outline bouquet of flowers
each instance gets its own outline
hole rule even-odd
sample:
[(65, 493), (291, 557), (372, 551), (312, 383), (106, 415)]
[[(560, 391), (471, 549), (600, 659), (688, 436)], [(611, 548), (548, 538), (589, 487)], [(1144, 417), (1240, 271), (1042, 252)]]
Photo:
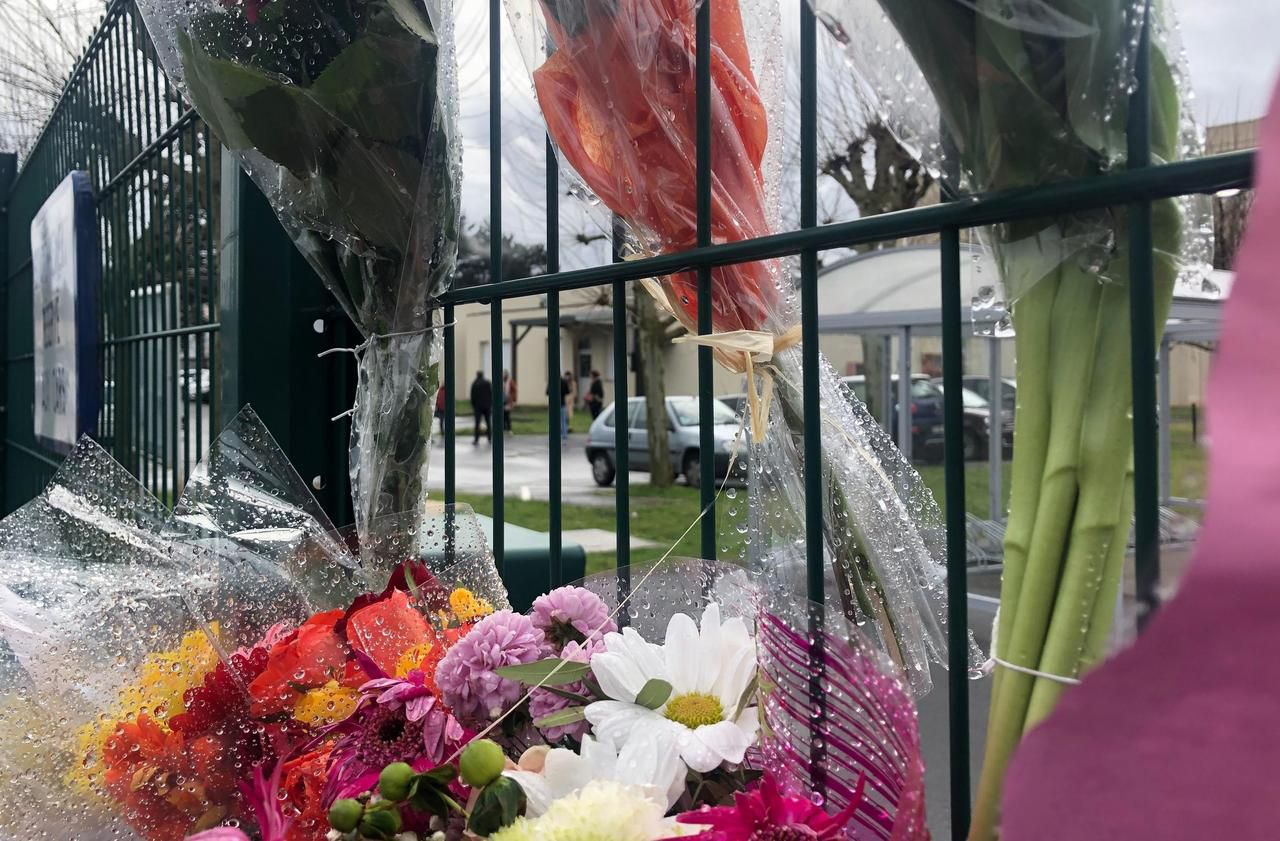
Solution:
[(5, 826), (37, 826), (50, 837), (296, 841), (481, 837), (499, 839), (658, 839), (687, 834), (713, 841), (791, 834), (799, 837), (924, 839), (923, 774), (912, 695), (887, 657), (843, 635), (816, 642), (804, 631), (812, 609), (767, 590), (744, 568), (671, 560), (634, 572), (627, 599), (611, 576), (560, 588), (537, 598), (527, 614), (512, 612), (479, 530), (462, 510), (443, 512), (358, 558), (325, 528), (329, 526), (254, 415), (246, 412), (223, 433), (172, 517), (90, 440), (81, 444), (41, 497), (0, 523), (0, 811)]
[[(549, 133), (575, 178), (624, 224), (641, 251), (662, 254), (696, 245), (695, 110), (695, 3), (678, 0), (620, 0), (604, 3), (558, 0), (507, 0), (509, 19), (524, 48)], [(824, 360), (820, 374), (826, 553), (848, 626), (862, 626), (903, 669), (918, 693), (931, 686), (930, 660), (946, 663), (942, 522), (935, 502), (915, 471)], [(774, 260), (715, 268), (711, 272), (713, 336), (688, 338), (713, 347), (720, 364), (748, 375), (753, 558), (776, 560), (779, 552), (803, 539), (803, 401), (797, 301), (782, 266)], [(778, 216), (766, 183), (780, 148), (769, 136), (770, 110), (782, 102), (777, 52), (781, 39), (776, 2), (731, 0), (716, 0), (711, 11), (711, 240), (721, 242), (766, 235)], [(645, 285), (691, 333), (696, 333), (698, 291), (695, 274), (686, 272)]]
[[(1105, 654), (1133, 516), (1128, 265), (1134, 251), (1153, 247), (1156, 341), (1166, 321), (1185, 244), (1200, 245), (1184, 235), (1187, 219), (1175, 200), (1154, 202), (1149, 243), (1132, 242), (1128, 210), (1112, 208), (1057, 218), (1021, 220), (987, 232), (1017, 334), (1017, 422), (1000, 607), (993, 657), (1016, 668), (996, 671), (984, 767), (971, 838), (992, 838), (1005, 765), (1022, 734), (1049, 714), (1065, 687)], [(1127, 161), (1138, 46), (1150, 27), (1149, 150), (1155, 162), (1175, 160), (1196, 143), (1183, 114), (1171, 27), (1160, 2), (1038, 0), (1016, 4), (961, 0), (812, 0), (817, 12), (847, 48), (866, 83), (859, 86), (870, 112), (882, 114), (909, 146), (936, 164), (947, 156), (966, 186), (981, 192), (1101, 174)], [(991, 288), (975, 306), (991, 306)]]
[(165, 70), (264, 192), (295, 242), (367, 340), (359, 349), (359, 387), (352, 426), (351, 473), (357, 524), (363, 534), (380, 517), (416, 509), (423, 502), (440, 358), (439, 316), (431, 302), (448, 287), (456, 259), (460, 154), (455, 129), (456, 91), (450, 9), (430, 0), (144, 0), (139, 4)]

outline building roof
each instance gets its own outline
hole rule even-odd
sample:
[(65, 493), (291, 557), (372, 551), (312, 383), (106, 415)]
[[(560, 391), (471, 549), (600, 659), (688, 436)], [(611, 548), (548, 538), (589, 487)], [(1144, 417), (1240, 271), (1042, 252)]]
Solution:
[[(924, 333), (939, 332), (941, 321), (940, 251), (938, 244), (922, 244), (865, 252), (826, 266), (819, 273), (819, 323), (821, 332), (864, 332), (895, 331), (905, 326)], [(961, 280), (962, 320), (968, 323), (992, 325), (1006, 314), (999, 297), (999, 275), (991, 256), (980, 245), (961, 244)], [(1169, 324), (1192, 322), (1216, 324), (1221, 301), (1231, 286), (1232, 272), (1214, 271), (1212, 279), (1217, 291), (1212, 289), (1177, 295)]]

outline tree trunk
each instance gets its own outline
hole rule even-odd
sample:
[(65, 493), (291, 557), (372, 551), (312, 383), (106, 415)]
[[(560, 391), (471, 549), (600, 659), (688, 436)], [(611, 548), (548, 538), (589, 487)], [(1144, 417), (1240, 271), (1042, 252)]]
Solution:
[(861, 334), (861, 341), (866, 394), (865, 403), (870, 414), (886, 429), (890, 426), (891, 413), (890, 408), (894, 399), (890, 395), (889, 405), (882, 405), (885, 392), (885, 374), (886, 358), (884, 337), (879, 334)]
[(649, 294), (637, 289), (634, 298), (638, 341), (640, 345), (640, 364), (637, 372), (646, 400), (646, 422), (650, 468), (650, 484), (659, 487), (671, 486), (674, 478), (670, 458), (668, 419), (665, 407), (665, 369), (663, 352), (667, 344), (665, 326), (659, 318), (655, 303)]

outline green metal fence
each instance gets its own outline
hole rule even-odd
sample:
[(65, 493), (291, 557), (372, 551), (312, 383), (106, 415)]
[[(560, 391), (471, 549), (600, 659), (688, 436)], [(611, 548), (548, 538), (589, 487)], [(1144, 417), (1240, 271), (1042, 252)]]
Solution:
[(349, 405), (355, 380), (349, 358), (316, 360), (316, 352), (336, 344), (353, 344), (349, 324), (280, 227), (270, 207), (164, 75), (133, 0), (113, 0), (66, 83), (62, 97), (19, 172), (13, 155), (0, 156), (0, 282), (0, 325), (0, 406), (5, 410), (0, 452), (0, 513), (7, 513), (39, 492), (58, 464), (57, 456), (36, 442), (33, 427), (32, 278), (30, 221), (58, 183), (73, 169), (88, 172), (96, 194), (102, 281), (100, 304), (103, 407), (92, 434), (162, 500), (174, 500), (219, 427), (245, 403), (254, 403), (337, 522), (349, 522), (345, 465), (347, 423), (327, 421)]
[(164, 76), (133, 3), (114, 1), (66, 84), (61, 100), (8, 192), (5, 368), (6, 394), (4, 511), (39, 492), (58, 462), (34, 440), (32, 425), (33, 401), (30, 222), (47, 197), (68, 172), (81, 169), (90, 175), (97, 198), (102, 281), (100, 311), (103, 406), (94, 435), (159, 498), (171, 499), (209, 441), (218, 411), (218, 290), (220, 153), (215, 139)]
[[(99, 191), (104, 276), (103, 359), (110, 392), (97, 435), (158, 494), (173, 492), (219, 418), (218, 395), (232, 411), (251, 399), (332, 512), (346, 494), (343, 461), (346, 427), (326, 420), (349, 400), (351, 380), (344, 354), (315, 361), (319, 348), (351, 345), (348, 323), (324, 298), (319, 284), (273, 224), (264, 201), (233, 166), (221, 161), (204, 125), (182, 104), (160, 74), (130, 0), (114, 0), (35, 151), (8, 193), (6, 282), (3, 386), (6, 397), (4, 503), (6, 512), (40, 490), (56, 462), (31, 438), (31, 312), (28, 227), (42, 200), (71, 167), (89, 170)], [(614, 310), (616, 400), (627, 399), (626, 285), (638, 279), (694, 269), (699, 274), (699, 331), (710, 332), (712, 267), (799, 255), (805, 378), (808, 596), (820, 603), (824, 595), (818, 399), (818, 254), (824, 250), (927, 234), (940, 234), (946, 429), (946, 526), (951, 643), (950, 704), (952, 836), (962, 839), (967, 831), (970, 796), (969, 774), (964, 465), (962, 461), (960, 231), (1028, 217), (1050, 216), (1107, 206), (1128, 205), (1136, 251), (1150, 225), (1150, 203), (1156, 199), (1249, 186), (1253, 159), (1247, 152), (1148, 167), (1142, 117), (1134, 127), (1130, 169), (1107, 177), (984, 196), (962, 196), (938, 205), (836, 224), (816, 225), (816, 24), (809, 7), (801, 2), (801, 228), (747, 241), (710, 244), (710, 19), (713, 3), (700, 3), (697, 20), (698, 246), (690, 251), (561, 273), (555, 150), (547, 142), (547, 275), (502, 279), (500, 35), (502, 0), (490, 0), (492, 284), (451, 291), (442, 302), (448, 326), (458, 304), (484, 302), (490, 305), (492, 371), (502, 370), (503, 300), (545, 294), (551, 360), (559, 359), (560, 292), (611, 284)], [(1138, 594), (1147, 607), (1155, 606), (1159, 564), (1154, 351), (1150, 249), (1131, 269)], [(554, 400), (548, 405), (550, 581), (562, 584), (559, 409)], [(455, 335), (445, 327), (445, 501), (456, 498)], [(629, 563), (630, 505), (626, 446), (617, 450), (616, 547), (619, 568)], [(716, 555), (714, 460), (701, 459), (701, 555)], [(503, 557), (503, 428), (493, 425), (494, 551), (500, 565)], [(711, 451), (712, 355), (698, 349), (703, 449)], [(211, 370), (208, 413), (182, 384), (191, 367)], [(1145, 71), (1140, 68), (1134, 114), (1147, 114)], [(627, 440), (626, 412), (617, 414), (617, 440)]]
[[(1137, 593), (1144, 615), (1154, 609), (1159, 572), (1159, 506), (1150, 202), (1157, 199), (1243, 187), (1251, 182), (1252, 155), (1246, 152), (1149, 167), (1148, 42), (1144, 32), (1131, 111), (1137, 116), (1130, 130), (1129, 169), (1106, 177), (982, 196), (952, 197), (942, 204), (830, 225), (817, 226), (817, 57), (815, 16), (807, 3), (795, 3), (800, 18), (801, 228), (751, 240), (711, 245), (710, 69), (712, 1), (697, 4), (696, 65), (697, 247), (687, 251), (568, 272), (558, 272), (559, 237), (557, 163), (550, 141), (547, 146), (547, 207), (548, 273), (537, 277), (502, 280), (500, 247), (492, 250), (492, 285), (454, 290), (443, 299), (447, 326), (458, 304), (479, 302), (490, 305), (492, 370), (502, 369), (502, 301), (512, 298), (546, 294), (550, 360), (559, 359), (559, 294), (563, 291), (611, 284), (615, 335), (615, 402), (625, 403), (627, 382), (625, 287), (631, 281), (695, 269), (698, 273), (698, 332), (711, 333), (711, 269), (716, 266), (799, 255), (804, 376), (807, 595), (813, 602), (824, 603), (823, 519), (818, 376), (818, 254), (823, 250), (929, 234), (940, 235), (943, 336), (946, 503), (949, 633), (950, 814), (952, 838), (967, 836), (971, 803), (967, 644), (967, 601), (962, 396), (961, 231), (1031, 217), (1046, 217), (1109, 206), (1127, 205), (1135, 253), (1130, 272)], [(501, 1), (489, 0), (491, 234), (494, 244), (502, 240)], [(562, 583), (558, 553), (562, 514), (558, 420), (550, 401), (548, 441), (551, 454), (549, 531), (553, 535), (552, 584)], [(616, 448), (617, 563), (621, 571), (628, 563), (630, 511), (627, 447)], [(701, 458), (701, 556), (716, 556), (714, 460)], [(700, 346), (698, 364), (703, 452), (712, 452), (712, 351)], [(503, 461), (503, 431), (499, 423), (493, 428), (494, 550), (501, 564)], [(450, 503), (456, 496), (455, 428), (452, 402), (445, 421), (445, 496)], [(445, 328), (446, 393), (456, 395), (453, 329)], [(616, 441), (627, 441), (627, 413), (616, 413)], [(502, 406), (499, 380), (494, 377), (494, 406)], [(811, 692), (821, 696), (821, 674), (815, 674)]]

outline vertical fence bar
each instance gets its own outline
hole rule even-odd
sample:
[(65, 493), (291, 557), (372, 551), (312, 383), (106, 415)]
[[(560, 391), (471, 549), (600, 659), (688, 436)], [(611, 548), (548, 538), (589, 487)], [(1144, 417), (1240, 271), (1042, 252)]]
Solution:
[(990, 426), (988, 445), (989, 477), (989, 508), (988, 519), (995, 522), (1003, 521), (1002, 487), (1004, 451), (1003, 444), (1004, 431), (1002, 365), (1002, 339), (992, 336), (987, 341), (989, 359), (988, 366), (990, 405)]
[[(826, 742), (825, 667), (825, 555), (824, 492), (821, 439), (821, 403), (819, 370), (818, 296), (817, 292), (818, 258), (816, 250), (809, 248), (801, 252), (802, 389), (804, 424), (805, 547), (807, 596), (810, 603), (809, 626), (809, 698), (815, 712), (810, 724), (809, 769), (811, 788), (820, 796), (826, 793)], [(800, 226), (808, 228), (817, 226), (817, 92), (816, 19), (809, 2), (800, 5)]]
[[(630, 409), (627, 378), (628, 372), (626, 298), (626, 282), (616, 281), (612, 285), (615, 399), (615, 459), (616, 465), (615, 489), (616, 567), (618, 571), (619, 601), (630, 595), (630, 508), (629, 489)], [(620, 243), (621, 224), (614, 223), (615, 256)], [(624, 607), (618, 616), (619, 624), (625, 624), (629, 617), (629, 609)]]
[(968, 654), (966, 520), (963, 408), (963, 356), (959, 230), (947, 227), (941, 233), (941, 286), (944, 382), (944, 443), (946, 506), (948, 631), (948, 658), (951, 828), (953, 839), (965, 839), (970, 821)]
[[(558, 382), (560, 367), (560, 300), (558, 292), (549, 292), (546, 297), (547, 361), (546, 365), (548, 424), (548, 496), (549, 506), (548, 523), (550, 550), (550, 583), (553, 588), (564, 584), (562, 556), (562, 513), (561, 504), (562, 482), (561, 472), (562, 458), (560, 430), (560, 410)], [(546, 241), (547, 271), (554, 274), (559, 271), (560, 262), (559, 245), (559, 192), (558, 164), (552, 140), (547, 136), (545, 150), (546, 172)]]
[(912, 384), (911, 380), (912, 358), (911, 326), (904, 326), (899, 330), (898, 387), (896, 398), (898, 407), (896, 436), (899, 449), (908, 463), (912, 460)]
[[(1128, 208), (1130, 243), (1130, 315), (1135, 522), (1134, 528), (1136, 593), (1139, 605), (1138, 627), (1143, 627), (1157, 607), (1160, 570), (1158, 465), (1155, 375), (1155, 331), (1151, 202), (1131, 203)], [(1128, 165), (1131, 169), (1150, 165), (1150, 34), (1152, 6), (1147, 5), (1136, 57), (1136, 85), (1129, 101)]]
[[(490, 197), (490, 279), (495, 283), (502, 280), (502, 240), (503, 236), (501, 182), (502, 174), (501, 41), (501, 0), (489, 0), (489, 19)], [(489, 424), (492, 441), (492, 472), (493, 550), (499, 573), (503, 571), (505, 515), (503, 451), (504, 447), (503, 411), (505, 399), (501, 376), (503, 361), (503, 335), (502, 298), (495, 297), (490, 302), (490, 334), (492, 403)]]
[(456, 402), (458, 398), (456, 378), (456, 352), (455, 305), (447, 304), (444, 308), (444, 382), (445, 396), (443, 425), (444, 429), (444, 498), (446, 505), (453, 505), (456, 501)]
[[(696, 67), (695, 71), (696, 119), (696, 162), (697, 246), (711, 245), (712, 233), (711, 66), (711, 0), (704, 0), (696, 5)], [(699, 470), (700, 506), (705, 512), (701, 524), (701, 556), (706, 559), (716, 559), (716, 519), (713, 504), (715, 497), (715, 443), (713, 413), (713, 355), (710, 348), (698, 346), (699, 438)], [(711, 268), (703, 266), (697, 270), (697, 324), (699, 335), (713, 333)]]
[(1171, 348), (1168, 340), (1160, 342), (1158, 361), (1158, 421), (1159, 483), (1161, 504), (1167, 504), (1173, 495), (1171, 448), (1172, 424), (1171, 399)]

